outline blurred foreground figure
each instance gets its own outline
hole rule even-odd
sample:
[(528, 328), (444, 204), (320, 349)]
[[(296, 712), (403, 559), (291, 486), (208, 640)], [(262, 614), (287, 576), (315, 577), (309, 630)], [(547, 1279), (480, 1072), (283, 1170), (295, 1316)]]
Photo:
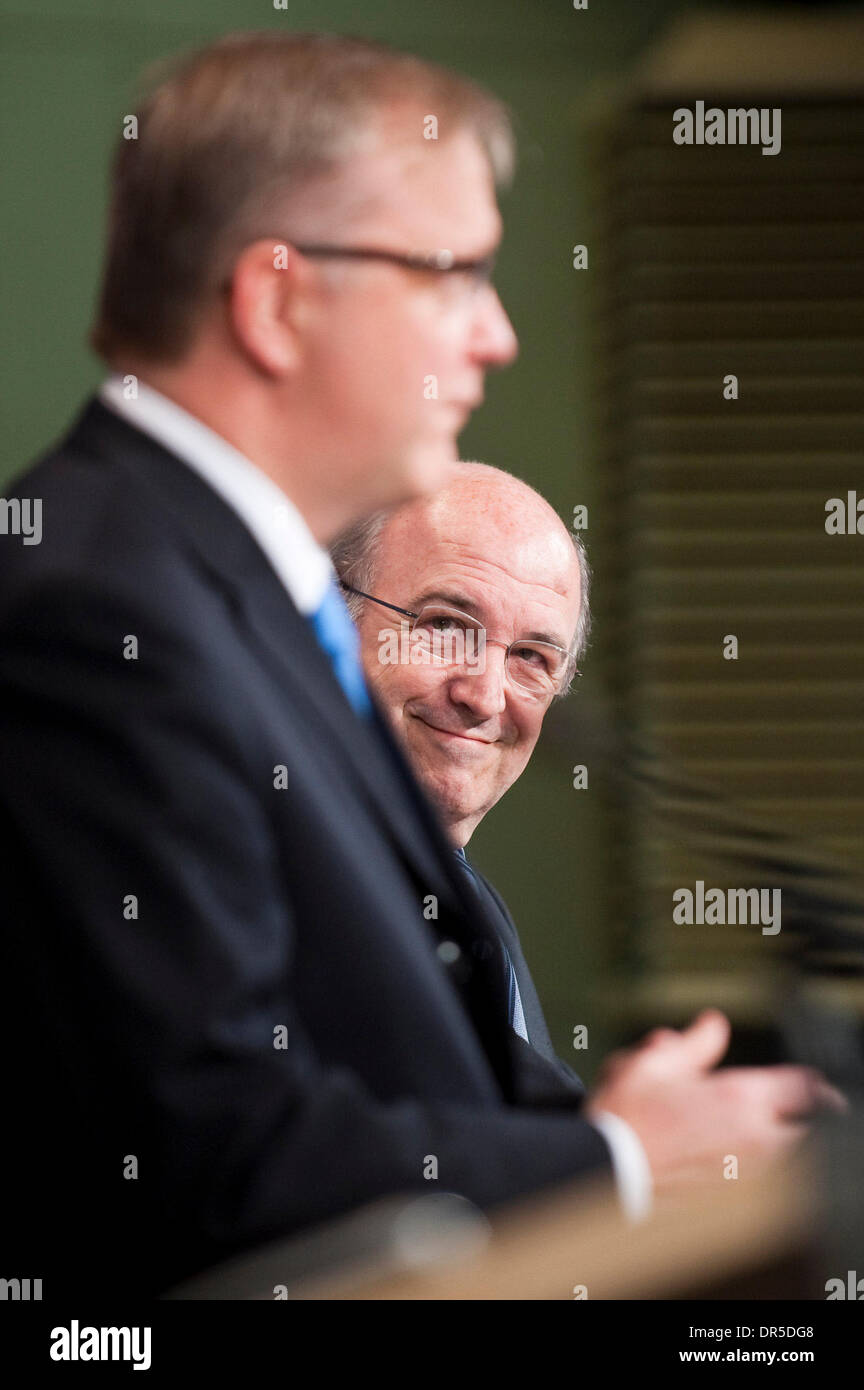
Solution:
[[(2, 1156), (4, 1277), (41, 1278), (46, 1302), (95, 1293), (154, 1294), (234, 1253), (307, 1227), (389, 1191), (426, 1191), (433, 1158), (440, 1185), (487, 1207), (560, 1180), (611, 1168), (611, 1150), (556, 1067), (531, 1053), (506, 1022), (510, 975), (495, 924), (477, 898), (365, 686), (356, 641), (324, 547), (358, 516), (431, 492), (448, 480), (459, 430), (481, 397), (485, 370), (513, 359), (515, 336), (487, 276), (501, 230), (493, 186), (509, 165), (509, 133), (498, 104), (455, 77), (362, 41), (253, 33), (229, 38), (180, 62), (138, 109), (137, 139), (119, 141), (107, 259), (93, 342), (113, 372), (57, 447), (19, 482), (14, 496), (41, 502), (41, 544), (6, 536), (0, 554), (0, 839), (5, 900), (0, 995), (8, 1125)], [(423, 138), (429, 112), (435, 112), (439, 139)]]

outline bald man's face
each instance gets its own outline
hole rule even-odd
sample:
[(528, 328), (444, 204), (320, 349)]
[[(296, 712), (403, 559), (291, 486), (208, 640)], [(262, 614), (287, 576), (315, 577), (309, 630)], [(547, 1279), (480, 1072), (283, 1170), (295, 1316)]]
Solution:
[(364, 603), (359, 624), (366, 673), (420, 781), (439, 810), (454, 844), (464, 845), (481, 819), (521, 774), (535, 746), (550, 699), (534, 699), (505, 675), (505, 644), (519, 638), (542, 635), (568, 650), (574, 637), (580, 606), (579, 566), (572, 542), (557, 516), (527, 489), (483, 481), (467, 482), (427, 502), (412, 503), (395, 514), (384, 531), (375, 566), (373, 594), (413, 613), (429, 602), (444, 602), (481, 620), (488, 634), (484, 668), (456, 667), (435, 662), (394, 664), (392, 632), (399, 630), (400, 616), (369, 602)]

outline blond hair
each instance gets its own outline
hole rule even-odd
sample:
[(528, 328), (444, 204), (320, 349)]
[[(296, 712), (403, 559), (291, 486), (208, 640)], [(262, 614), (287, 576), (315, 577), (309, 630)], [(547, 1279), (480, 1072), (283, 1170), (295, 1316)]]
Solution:
[(107, 361), (128, 348), (152, 361), (173, 362), (183, 356), (192, 341), (201, 312), (246, 243), (274, 233), (273, 217), (292, 205), (312, 177), (346, 168), (374, 124), (392, 108), (411, 109), (405, 139), (422, 139), (425, 113), (434, 114), (446, 133), (466, 129), (477, 137), (499, 185), (512, 176), (513, 136), (505, 106), (471, 81), (416, 57), (367, 40), (327, 34), (253, 32), (232, 35), (149, 71), (150, 90), (137, 113), (137, 139), (120, 139), (113, 163), (107, 253), (98, 307), (89, 343)]

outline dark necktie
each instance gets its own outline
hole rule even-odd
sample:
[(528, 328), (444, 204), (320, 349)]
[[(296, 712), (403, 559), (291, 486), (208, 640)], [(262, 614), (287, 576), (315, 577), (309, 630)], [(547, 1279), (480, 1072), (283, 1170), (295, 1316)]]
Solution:
[[(504, 953), (509, 976), (508, 991), (508, 1015), (509, 1021), (515, 1032), (525, 1040), (529, 1041), (522, 1003), (515, 971), (509, 951), (502, 939), (501, 943)], [(463, 849), (461, 848), (454, 851), (458, 862), (471, 881), (474, 891), (478, 898), (482, 897), (480, 882)]]

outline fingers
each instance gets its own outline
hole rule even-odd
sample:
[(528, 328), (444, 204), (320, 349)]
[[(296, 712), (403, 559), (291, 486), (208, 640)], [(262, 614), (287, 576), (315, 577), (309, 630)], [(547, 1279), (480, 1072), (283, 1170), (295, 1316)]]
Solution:
[(804, 1116), (820, 1110), (827, 1110), (836, 1113), (848, 1112), (849, 1104), (845, 1096), (828, 1082), (822, 1074), (811, 1067), (779, 1066), (771, 1069), (778, 1084), (778, 1116), (789, 1118)]
[(644, 1040), (642, 1046), (658, 1052), (664, 1049), (676, 1049), (686, 1057), (687, 1062), (695, 1071), (711, 1069), (719, 1062), (727, 1050), (731, 1035), (731, 1028), (727, 1017), (717, 1009), (706, 1009), (686, 1028), (680, 1032), (666, 1028), (654, 1029)]
[(789, 1064), (767, 1067), (727, 1069), (717, 1073), (715, 1079), (725, 1090), (731, 1086), (736, 1093), (739, 1104), (756, 1104), (765, 1112), (780, 1120), (790, 1120), (811, 1115), (820, 1110), (842, 1113), (848, 1111), (849, 1104), (845, 1096), (828, 1082), (822, 1074), (813, 1068)]
[(850, 1104), (847, 1097), (843, 1093), (826, 1081), (820, 1079), (820, 1085), (818, 1097), (818, 1107), (837, 1113), (844, 1113), (850, 1111)]
[(731, 1025), (725, 1015), (715, 1008), (702, 1011), (682, 1034), (692, 1060), (697, 1069), (710, 1069), (716, 1065), (727, 1051), (731, 1036)]

